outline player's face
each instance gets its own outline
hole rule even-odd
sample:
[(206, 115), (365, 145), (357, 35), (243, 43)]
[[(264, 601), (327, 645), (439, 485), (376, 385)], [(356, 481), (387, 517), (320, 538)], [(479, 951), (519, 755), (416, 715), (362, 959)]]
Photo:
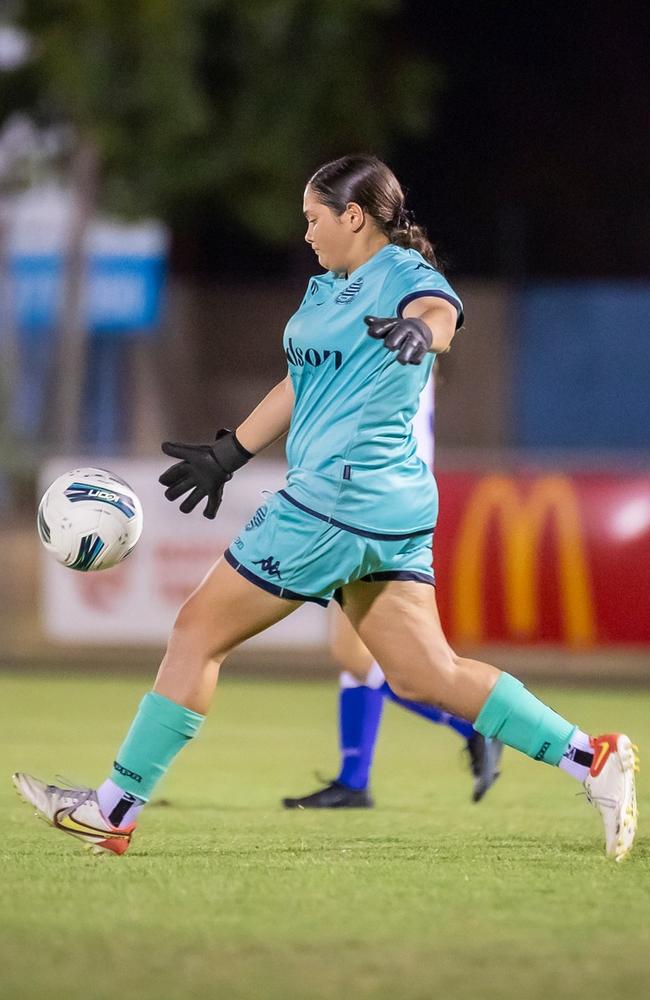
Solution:
[(347, 271), (350, 253), (354, 240), (355, 227), (348, 208), (340, 217), (318, 199), (308, 185), (303, 200), (303, 211), (308, 224), (305, 239), (316, 255), (320, 264), (324, 269), (342, 273)]

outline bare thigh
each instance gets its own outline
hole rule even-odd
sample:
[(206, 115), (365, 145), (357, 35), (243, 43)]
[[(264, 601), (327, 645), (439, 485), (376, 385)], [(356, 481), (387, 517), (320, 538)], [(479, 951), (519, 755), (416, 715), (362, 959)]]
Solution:
[(220, 665), (228, 654), (244, 641), (283, 619), (299, 607), (302, 602), (280, 598), (251, 583), (238, 573), (222, 558), (213, 567), (196, 590), (191, 594), (178, 613), (155, 684), (156, 691), (205, 715), (215, 687)]
[(341, 670), (350, 672), (355, 678), (361, 682), (365, 681), (373, 661), (373, 657), (351, 624), (349, 620), (336, 604), (332, 601), (329, 642), (332, 656)]
[(409, 581), (392, 580), (381, 583), (356, 582), (343, 588), (343, 609), (352, 626), (380, 664), (392, 689), (401, 697), (438, 706), (473, 722), (500, 674), (496, 667), (458, 656), (450, 646), (442, 630), (433, 587)]

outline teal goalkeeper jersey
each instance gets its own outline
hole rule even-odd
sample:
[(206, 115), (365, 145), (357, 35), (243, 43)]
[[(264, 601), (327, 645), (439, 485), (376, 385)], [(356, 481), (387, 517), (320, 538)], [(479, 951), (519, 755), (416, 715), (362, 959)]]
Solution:
[(311, 278), (302, 304), (286, 325), (283, 342), (296, 401), (286, 446), (289, 469), (285, 494), (293, 501), (333, 523), (372, 536), (408, 535), (433, 529), (437, 516), (438, 501), (436, 483), (427, 465), (417, 456), (412, 424), (421, 392), (428, 381), (435, 356), (429, 353), (419, 366), (398, 364), (396, 354), (368, 335), (364, 315), (399, 316), (409, 302), (420, 296), (439, 296), (453, 303), (462, 322), (462, 303), (443, 276), (415, 250), (388, 244), (346, 278), (330, 272)]

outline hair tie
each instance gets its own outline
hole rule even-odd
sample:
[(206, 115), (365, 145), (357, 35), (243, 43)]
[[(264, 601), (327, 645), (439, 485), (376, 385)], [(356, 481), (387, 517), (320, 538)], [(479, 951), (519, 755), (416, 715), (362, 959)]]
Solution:
[(397, 227), (401, 229), (406, 229), (407, 231), (411, 229), (414, 223), (413, 222), (412, 213), (404, 207), (402, 207), (399, 212), (397, 218)]

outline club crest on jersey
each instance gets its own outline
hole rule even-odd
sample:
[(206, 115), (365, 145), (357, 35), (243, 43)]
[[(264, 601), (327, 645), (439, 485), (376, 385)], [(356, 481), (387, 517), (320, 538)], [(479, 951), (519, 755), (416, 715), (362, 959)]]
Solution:
[(136, 511), (135, 505), (131, 497), (89, 484), (79, 483), (72, 483), (65, 491), (65, 496), (73, 503), (84, 501), (93, 501), (107, 504), (118, 509), (129, 519), (135, 515)]
[(347, 304), (358, 294), (363, 284), (363, 278), (358, 278), (349, 285), (335, 297), (335, 302), (341, 304)]

